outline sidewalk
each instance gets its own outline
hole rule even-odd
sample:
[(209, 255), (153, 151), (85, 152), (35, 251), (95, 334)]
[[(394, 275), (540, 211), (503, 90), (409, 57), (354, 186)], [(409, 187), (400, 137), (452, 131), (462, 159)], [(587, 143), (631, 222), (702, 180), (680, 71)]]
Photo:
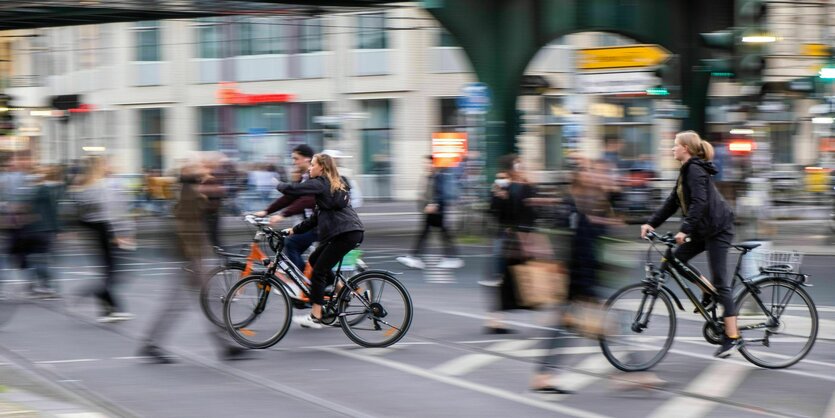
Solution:
[(74, 393), (62, 386), (73, 382), (53, 382), (48, 378), (17, 365), (7, 357), (0, 353), (0, 416), (5, 416), (21, 418), (103, 418), (111, 416)]

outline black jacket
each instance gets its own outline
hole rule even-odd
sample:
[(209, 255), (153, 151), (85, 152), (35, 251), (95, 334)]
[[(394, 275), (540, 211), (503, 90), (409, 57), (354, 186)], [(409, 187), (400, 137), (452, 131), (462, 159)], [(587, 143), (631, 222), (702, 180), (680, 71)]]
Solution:
[[(329, 180), (323, 176), (319, 176), (300, 183), (279, 183), (277, 189), (282, 193), (290, 195), (315, 195), (316, 205), (312, 216), (292, 228), (294, 233), (304, 233), (318, 226), (319, 241), (323, 243), (340, 234), (353, 231), (363, 231), (364, 227), (358, 216), (350, 204), (350, 199), (344, 200), (348, 193), (331, 193)], [(350, 192), (350, 187), (347, 180), (343, 177), (343, 182)]]
[(720, 232), (732, 230), (733, 226), (734, 215), (730, 207), (718, 191), (709, 177), (717, 172), (714, 164), (696, 157), (692, 157), (681, 167), (679, 177), (676, 183), (676, 187), (670, 194), (661, 208), (655, 212), (648, 222), (653, 228), (657, 228), (679, 209), (682, 209), (683, 221), (680, 230), (686, 234), (694, 234), (704, 237), (710, 237)]

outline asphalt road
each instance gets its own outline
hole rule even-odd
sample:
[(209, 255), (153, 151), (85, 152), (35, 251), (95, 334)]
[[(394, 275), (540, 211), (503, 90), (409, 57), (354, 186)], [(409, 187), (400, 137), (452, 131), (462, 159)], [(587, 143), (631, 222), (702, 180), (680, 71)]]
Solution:
[[(172, 257), (164, 220), (149, 223), (141, 230), (139, 251), (121, 256), (122, 294), (137, 319), (117, 324), (95, 323), (96, 310), (91, 300), (26, 301), (20, 305), (12, 320), (0, 328), (0, 410), (56, 416), (196, 417), (249, 416), (313, 417), (333, 416), (398, 417), (452, 416), (465, 417), (547, 416), (610, 417), (722, 417), (789, 416), (820, 417), (835, 415), (835, 287), (830, 276), (835, 263), (832, 256), (807, 256), (803, 266), (816, 285), (810, 289), (822, 315), (821, 337), (807, 359), (787, 370), (757, 369), (737, 355), (727, 360), (712, 359), (713, 348), (701, 338), (700, 324), (692, 313), (680, 313), (678, 336), (670, 354), (653, 370), (664, 383), (646, 386), (629, 383), (637, 376), (617, 373), (605, 360), (595, 342), (577, 337), (570, 338), (556, 383), (577, 393), (545, 399), (526, 390), (540, 359), (553, 317), (552, 313), (523, 311), (508, 314), (506, 321), (517, 333), (499, 336), (483, 334), (484, 319), (495, 302), (495, 288), (479, 286), (492, 250), (487, 241), (459, 247), (467, 266), (454, 272), (433, 268), (444, 251), (433, 241), (426, 271), (405, 270), (393, 258), (408, 252), (420, 217), (396, 210), (365, 218), (369, 229), (362, 256), (372, 267), (404, 272), (398, 277), (407, 285), (417, 309), (412, 327), (403, 341), (387, 349), (363, 349), (351, 343), (338, 327), (312, 331), (295, 327), (273, 348), (252, 353), (250, 361), (220, 362), (195, 302), (164, 346), (180, 360), (174, 365), (155, 365), (136, 353), (170, 283), (180, 272), (180, 263)], [(79, 240), (63, 241), (53, 259), (63, 294), (69, 294), (97, 279), (99, 264), (89, 243)], [(228, 242), (246, 242), (247, 234), (231, 222), (224, 238)], [(822, 245), (827, 238), (810, 233), (792, 239), (805, 245)], [(637, 263), (617, 281), (627, 283), (642, 277)], [(820, 229), (812, 225), (794, 228), (814, 232)]]

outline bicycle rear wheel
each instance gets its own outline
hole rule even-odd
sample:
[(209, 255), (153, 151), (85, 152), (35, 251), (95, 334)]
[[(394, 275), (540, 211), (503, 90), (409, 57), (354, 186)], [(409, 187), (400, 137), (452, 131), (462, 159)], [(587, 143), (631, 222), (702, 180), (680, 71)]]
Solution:
[(818, 330), (818, 314), (812, 299), (804, 289), (787, 279), (776, 277), (757, 283), (758, 297), (773, 318), (769, 318), (757, 302), (754, 296), (746, 288), (736, 299), (737, 321), (740, 333), (745, 343), (740, 350), (741, 354), (752, 363), (758, 366), (772, 369), (789, 367), (804, 358), (812, 348), (815, 342)]
[(259, 349), (267, 348), (275, 344), (282, 339), (290, 327), (292, 316), (292, 306), (289, 297), (280, 284), (274, 278), (261, 275), (253, 275), (243, 279), (230, 288), (225, 300), (223, 313), (225, 327), (230, 336), (238, 343), (248, 348)]
[(389, 274), (381, 273), (365, 273), (349, 280), (347, 285), (339, 293), (338, 314), (343, 331), (354, 342), (364, 347), (386, 347), (395, 343), (404, 337), (410, 326), (413, 314), (413, 307), (409, 293), (401, 283)]
[(634, 284), (623, 288), (610, 297), (606, 304), (606, 312), (604, 316), (605, 333), (600, 339), (600, 345), (606, 359), (615, 367), (623, 371), (640, 371), (649, 369), (662, 360), (671, 347), (676, 331), (676, 318), (673, 304), (666, 293), (660, 291), (654, 296), (647, 293), (645, 284)]
[(241, 278), (245, 267), (244, 263), (231, 263), (226, 265), (217, 267), (212, 270), (208, 273), (208, 278), (201, 288), (200, 296), (201, 308), (205, 315), (211, 322), (220, 327), (224, 327), (223, 312), (223, 306), (230, 288)]

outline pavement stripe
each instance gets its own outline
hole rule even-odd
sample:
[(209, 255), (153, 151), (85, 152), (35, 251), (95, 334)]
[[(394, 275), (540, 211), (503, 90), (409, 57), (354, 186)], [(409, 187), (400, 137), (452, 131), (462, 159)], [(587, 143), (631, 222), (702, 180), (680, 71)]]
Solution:
[[(505, 358), (492, 354), (479, 353), (465, 355), (455, 358), (440, 365), (432, 369), (434, 372), (449, 376), (461, 376), (469, 373), (475, 370), (501, 360)], [(515, 351), (529, 347), (537, 343), (537, 341), (527, 340), (509, 340), (494, 344), (485, 348), (485, 350), (497, 352), (501, 353)]]
[[(715, 362), (699, 375), (684, 391), (690, 393), (713, 398), (724, 398), (729, 396), (742, 382), (750, 372), (751, 368), (728, 362)], [(673, 416), (677, 418), (694, 418), (706, 416), (717, 406), (716, 402), (703, 399), (688, 397), (675, 397), (654, 411), (650, 418), (665, 418)]]
[(543, 401), (519, 394), (481, 384), (467, 381), (456, 377), (444, 375), (410, 365), (381, 358), (365, 356), (349, 350), (338, 350), (326, 348), (319, 349), (333, 354), (360, 360), (401, 371), (407, 373), (461, 388), (500, 398), (541, 409), (581, 418), (601, 418), (607, 416), (555, 403)]
[(36, 364), (59, 364), (72, 363), (89, 362), (93, 362), (100, 361), (100, 359), (69, 359), (65, 360), (57, 360), (43, 361), (39, 361), (33, 362)]
[(822, 414), (822, 418), (835, 418), (835, 393), (833, 393), (833, 395), (823, 415)]
[(596, 355), (587, 358), (571, 368), (591, 373), (592, 374), (585, 374), (573, 372), (566, 372), (559, 375), (559, 383), (556, 385), (562, 389), (577, 392), (601, 379), (596, 375), (612, 372), (614, 369), (602, 355)]

